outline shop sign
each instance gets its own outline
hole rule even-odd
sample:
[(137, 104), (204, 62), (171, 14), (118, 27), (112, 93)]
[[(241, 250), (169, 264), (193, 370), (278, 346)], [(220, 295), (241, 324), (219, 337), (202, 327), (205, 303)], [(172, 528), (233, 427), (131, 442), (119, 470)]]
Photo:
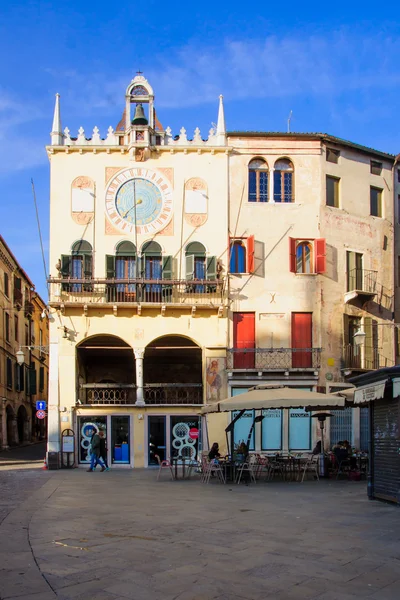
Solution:
[(74, 436), (63, 436), (62, 439), (62, 447), (63, 445), (62, 451), (67, 453), (70, 452), (74, 453)]
[(189, 431), (189, 437), (192, 439), (198, 439), (199, 435), (199, 430), (196, 428), (191, 428)]

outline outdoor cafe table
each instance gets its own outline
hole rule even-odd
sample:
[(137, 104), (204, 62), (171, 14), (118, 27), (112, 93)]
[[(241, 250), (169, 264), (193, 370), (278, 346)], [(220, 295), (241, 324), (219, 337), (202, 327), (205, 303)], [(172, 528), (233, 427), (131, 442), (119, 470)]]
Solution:
[(302, 472), (305, 466), (309, 459), (309, 457), (303, 456), (277, 456), (273, 457), (268, 457), (272, 463), (274, 462), (282, 467), (282, 476), (285, 481), (296, 481), (300, 480)]
[[(170, 461), (173, 468), (174, 479), (176, 480), (180, 479), (184, 479), (189, 477), (191, 472), (191, 464), (192, 460), (187, 457), (177, 456), (175, 457), (171, 457)], [(181, 468), (181, 476), (179, 476), (179, 465)]]

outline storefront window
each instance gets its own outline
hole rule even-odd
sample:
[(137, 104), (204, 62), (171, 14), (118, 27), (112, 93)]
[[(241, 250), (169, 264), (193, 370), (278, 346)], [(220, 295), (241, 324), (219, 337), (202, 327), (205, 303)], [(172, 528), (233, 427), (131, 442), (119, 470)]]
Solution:
[(158, 465), (157, 456), (158, 455), (161, 461), (166, 459), (166, 416), (148, 416), (148, 465)]
[(129, 423), (130, 419), (129, 416), (111, 416), (111, 440), (112, 464), (130, 464), (130, 427)]
[[(235, 422), (234, 427), (234, 444), (236, 449), (242, 442), (248, 445), (250, 431), (254, 422), (255, 414), (255, 410), (249, 410), (244, 412), (242, 416)], [(250, 439), (249, 450), (255, 450), (255, 433), (253, 427), (252, 433)], [(238, 415), (240, 411), (232, 411), (232, 420)]]
[(90, 463), (90, 455), (89, 450), (91, 438), (94, 432), (104, 431), (105, 436), (107, 439), (107, 423), (106, 416), (92, 416), (88, 417), (78, 417), (79, 429), (79, 463)]
[(298, 409), (289, 409), (289, 450), (310, 450), (311, 446), (311, 417), (310, 412), (300, 408)]
[(262, 450), (282, 450), (282, 409), (268, 409), (261, 412), (264, 417), (261, 423), (262, 437), (261, 446)]
[(170, 423), (171, 457), (182, 457), (189, 458), (193, 460), (197, 459), (200, 448), (199, 449), (200, 435), (200, 421), (199, 417), (191, 416), (170, 416)]

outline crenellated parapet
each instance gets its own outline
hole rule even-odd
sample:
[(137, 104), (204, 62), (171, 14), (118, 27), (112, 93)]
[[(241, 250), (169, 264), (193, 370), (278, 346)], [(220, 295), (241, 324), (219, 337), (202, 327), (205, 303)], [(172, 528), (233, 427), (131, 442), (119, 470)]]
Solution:
[(100, 132), (97, 126), (94, 126), (91, 137), (86, 137), (84, 129), (80, 126), (77, 137), (71, 137), (68, 127), (65, 128), (63, 133), (61, 145), (68, 146), (119, 146), (119, 136), (115, 134), (114, 129), (110, 126), (107, 131), (107, 135), (104, 139), (100, 137)]

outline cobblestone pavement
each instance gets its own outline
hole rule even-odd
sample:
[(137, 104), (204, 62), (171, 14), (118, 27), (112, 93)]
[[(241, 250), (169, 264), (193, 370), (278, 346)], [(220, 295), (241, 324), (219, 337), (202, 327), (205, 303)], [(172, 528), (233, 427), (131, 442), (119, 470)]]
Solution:
[(37, 469), (42, 467), (46, 449), (46, 443), (39, 443), (6, 451), (0, 452), (0, 524), (8, 514), (33, 492), (42, 486), (46, 477), (38, 477)]
[(5, 518), (0, 528), (0, 597), (4, 600), (214, 600), (354, 600), (358, 599), (398, 600), (400, 585), (400, 513), (398, 507), (367, 500), (364, 482), (309, 481), (303, 484), (279, 482), (224, 486), (215, 481), (205, 486), (198, 481), (170, 481), (167, 473), (163, 473), (163, 480), (157, 483), (155, 471), (115, 471), (90, 473), (77, 469), (70, 471), (45, 472), (37, 470), (37, 489)]

